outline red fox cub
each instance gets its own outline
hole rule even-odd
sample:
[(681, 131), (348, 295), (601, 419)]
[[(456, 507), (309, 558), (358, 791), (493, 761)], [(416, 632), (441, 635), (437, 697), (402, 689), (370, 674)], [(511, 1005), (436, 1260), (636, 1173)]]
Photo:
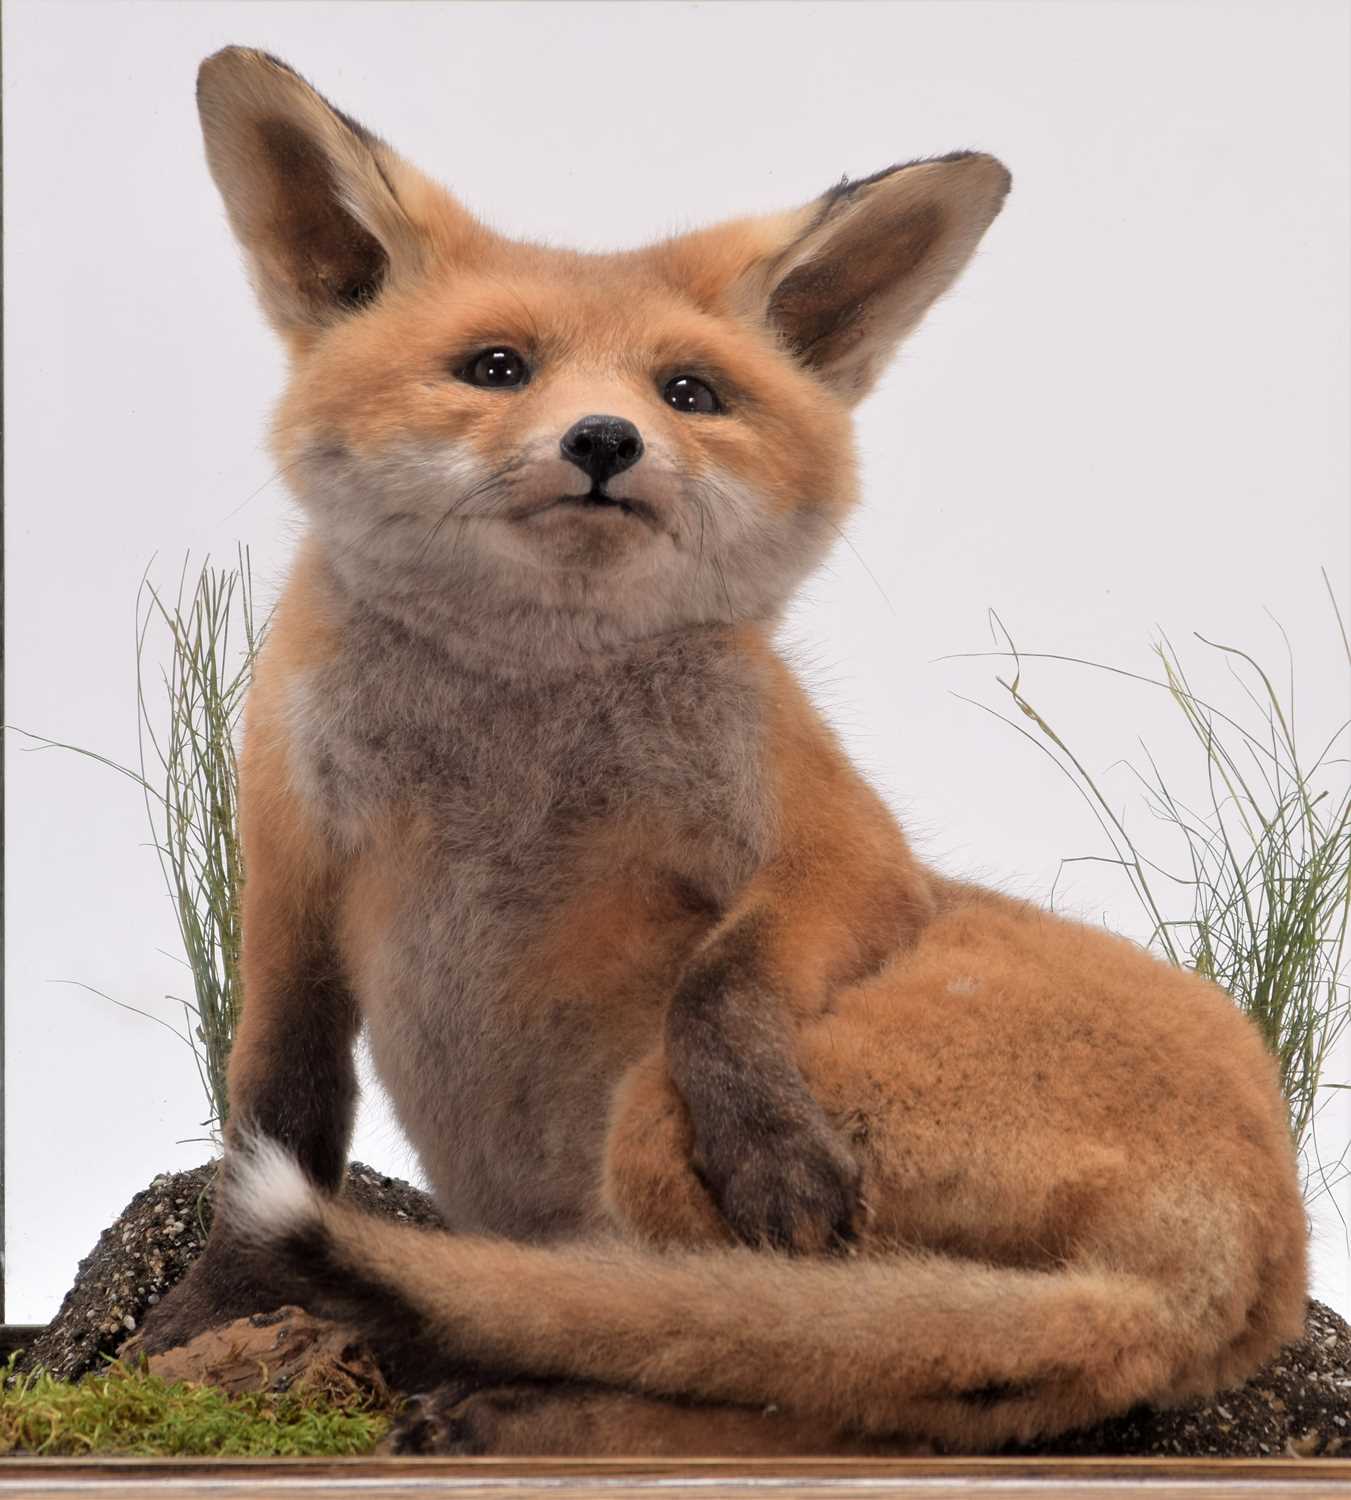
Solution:
[[(1147, 1402), (1170, 1403), (1246, 1377), (1303, 1328), (1307, 1228), (1276, 1070), (1255, 1030), (1222, 991), (1101, 930), (942, 876), (915, 859), (892, 815), (847, 759), (772, 643), (785, 604), (831, 546), (857, 497), (850, 414), (932, 302), (952, 285), (1003, 204), (1010, 174), (990, 156), (964, 151), (841, 182), (801, 208), (683, 234), (635, 252), (577, 254), (499, 236), (272, 56), (230, 47), (202, 65), (198, 93), (208, 159), (263, 306), (292, 360), (272, 439), (309, 529), (256, 670), (241, 768), (246, 1006), (232, 1062), (229, 1166), (222, 1209), (202, 1261), (147, 1325), (152, 1349), (234, 1316), (290, 1300), (358, 1325), (405, 1389), (459, 1382), (458, 1441), (489, 1451), (878, 1451), (918, 1441), (972, 1449), (1051, 1434)], [(354, 1105), (353, 1045), (360, 1026), (451, 1233), (372, 1222), (338, 1199)]]

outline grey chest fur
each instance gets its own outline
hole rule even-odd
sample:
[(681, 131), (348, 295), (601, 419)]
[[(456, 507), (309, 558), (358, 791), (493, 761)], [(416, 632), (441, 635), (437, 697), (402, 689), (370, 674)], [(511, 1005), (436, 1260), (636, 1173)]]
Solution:
[(773, 842), (761, 774), (763, 744), (755, 666), (720, 632), (651, 641), (585, 671), (536, 682), (497, 679), (461, 670), (438, 648), (371, 614), (353, 622), (341, 657), (297, 682), (293, 703), (297, 783), (354, 862), (377, 861), (389, 911), (352, 975), (377, 1067), (451, 1224), (534, 1239), (566, 1234), (584, 1226), (597, 1175), (609, 1096), (622, 1071), (657, 1040), (671, 971), (683, 955), (656, 941), (627, 967), (597, 963), (595, 979), (574, 965), (554, 977), (527, 961), (577, 898), (579, 886), (608, 878), (594, 856), (610, 827), (637, 830), (638, 868), (611, 872), (619, 882), (664, 881), (685, 894), (692, 917), (659, 929), (687, 947), (731, 902)]

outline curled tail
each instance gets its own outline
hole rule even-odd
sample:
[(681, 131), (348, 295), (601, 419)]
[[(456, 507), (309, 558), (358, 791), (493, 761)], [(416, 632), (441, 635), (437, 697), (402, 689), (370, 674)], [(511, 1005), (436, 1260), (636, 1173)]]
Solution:
[[(320, 1192), (281, 1148), (261, 1141), (232, 1159), (223, 1208), (235, 1229), (297, 1303), (361, 1329), (398, 1385), (414, 1390), (466, 1373), (581, 1380), (657, 1396), (780, 1409), (837, 1423), (839, 1431), (874, 1436), (917, 1434), (966, 1447), (1030, 1440), (1119, 1413), (1138, 1402), (1180, 1393), (1179, 1374), (1198, 1365), (1196, 1316), (1172, 1306), (1166, 1289), (1141, 1277), (1095, 1268), (1034, 1271), (999, 1268), (924, 1252), (838, 1260), (794, 1258), (752, 1250), (655, 1252), (622, 1245), (543, 1249), (477, 1236), (459, 1236), (377, 1221)], [(1208, 1364), (1213, 1375), (1218, 1349), (1211, 1341)]]

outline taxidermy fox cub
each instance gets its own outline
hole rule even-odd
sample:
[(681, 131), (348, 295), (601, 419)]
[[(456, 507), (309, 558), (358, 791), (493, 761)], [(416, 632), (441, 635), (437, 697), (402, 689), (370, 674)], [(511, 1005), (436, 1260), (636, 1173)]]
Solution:
[[(937, 874), (916, 860), (891, 814), (847, 760), (772, 643), (775, 622), (856, 501), (850, 413), (998, 214), (1011, 179), (990, 156), (960, 152), (840, 183), (802, 208), (688, 233), (635, 252), (583, 255), (502, 238), (268, 54), (231, 47), (203, 64), (198, 94), (209, 162), (264, 307), (292, 357), (273, 442), (310, 527), (256, 671), (241, 770), (246, 1005), (232, 1063), (230, 1161), (222, 1209), (204, 1259), (149, 1323), (149, 1346), (288, 1300), (359, 1325), (404, 1387), (525, 1382), (529, 1399), (462, 1404), (461, 1441), (499, 1451), (874, 1449), (916, 1438), (969, 1448), (1048, 1434), (1148, 1401), (1168, 1403), (1245, 1377), (1303, 1327), (1306, 1225), (1276, 1072), (1256, 1032), (1222, 991), (1105, 932)], [(359, 1026), (452, 1233), (373, 1222), (336, 1197), (355, 1101), (353, 1045)]]

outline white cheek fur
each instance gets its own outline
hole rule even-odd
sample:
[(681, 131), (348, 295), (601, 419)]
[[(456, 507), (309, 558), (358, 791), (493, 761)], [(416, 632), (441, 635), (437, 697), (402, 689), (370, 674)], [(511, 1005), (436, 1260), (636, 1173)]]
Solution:
[(641, 500), (653, 510), (650, 522), (624, 517), (578, 520), (579, 526), (614, 525), (605, 545), (589, 548), (567, 534), (565, 515), (515, 521), (552, 495), (582, 494), (569, 465), (541, 438), (496, 463), (447, 442), (403, 441), (369, 456), (312, 435), (294, 468), (295, 489), (331, 560), (349, 586), (376, 605), (382, 599), (430, 616), (427, 627), (443, 635), (453, 613), (457, 632), (495, 630), (506, 648), (502, 615), (511, 614), (510, 650), (557, 649), (558, 613), (566, 615), (570, 638), (616, 644), (699, 624), (730, 624), (772, 618), (824, 551), (829, 531), (810, 507), (787, 507), (722, 471), (682, 472), (659, 440), (609, 488), (617, 499)]

